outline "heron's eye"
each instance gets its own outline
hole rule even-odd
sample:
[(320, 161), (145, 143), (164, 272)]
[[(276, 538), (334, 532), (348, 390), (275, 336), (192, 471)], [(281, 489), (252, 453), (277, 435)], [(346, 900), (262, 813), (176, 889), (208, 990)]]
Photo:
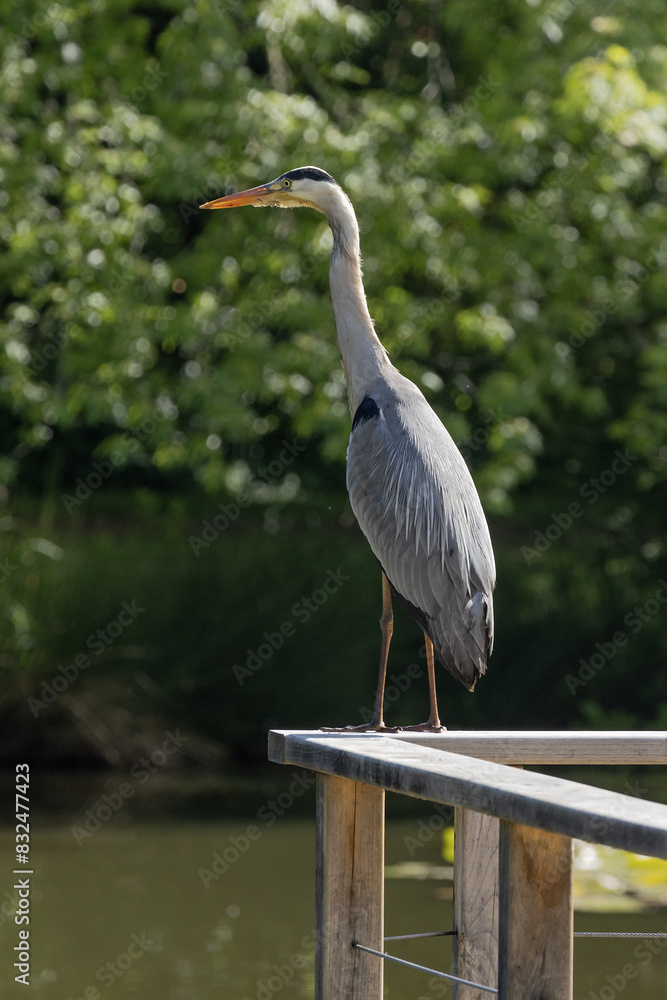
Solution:
[(286, 178), (283, 181), (283, 185), (286, 189), (291, 187), (291, 180), (290, 180)]

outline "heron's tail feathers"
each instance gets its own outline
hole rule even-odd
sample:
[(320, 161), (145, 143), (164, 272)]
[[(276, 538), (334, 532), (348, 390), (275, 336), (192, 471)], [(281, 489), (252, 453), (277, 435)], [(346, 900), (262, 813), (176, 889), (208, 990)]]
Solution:
[(477, 591), (462, 609), (454, 608), (447, 621), (442, 615), (439, 621), (430, 621), (428, 632), (433, 642), (436, 655), (445, 668), (469, 690), (473, 691), (478, 678), (487, 671), (487, 659), (493, 648), (493, 601), (491, 595)]
[(467, 600), (452, 587), (437, 616), (432, 617), (408, 600), (398, 591), (389, 577), (387, 577), (394, 595), (399, 603), (431, 639), (437, 658), (454, 677), (472, 692), (478, 677), (486, 672), (487, 659), (493, 648), (494, 620), (492, 594), (477, 590)]

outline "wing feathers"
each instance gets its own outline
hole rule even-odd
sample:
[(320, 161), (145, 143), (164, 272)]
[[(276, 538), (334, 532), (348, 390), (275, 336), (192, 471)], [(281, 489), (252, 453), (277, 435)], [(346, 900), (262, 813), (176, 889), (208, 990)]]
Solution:
[(472, 690), (478, 676), (486, 670), (486, 659), (493, 646), (493, 612), (492, 593), (495, 582), (495, 567), (487, 525), (470, 473), (449, 434), (417, 388), (396, 372), (392, 385), (385, 381), (358, 409), (348, 451), (348, 488), (353, 512), (394, 589), (417, 620), (426, 627), (439, 659), (453, 675)]

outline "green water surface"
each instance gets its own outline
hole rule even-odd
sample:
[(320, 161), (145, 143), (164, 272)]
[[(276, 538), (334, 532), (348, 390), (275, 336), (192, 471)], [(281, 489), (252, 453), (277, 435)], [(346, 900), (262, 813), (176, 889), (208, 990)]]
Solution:
[[(77, 824), (38, 823), (32, 835), (30, 889), (30, 984), (14, 983), (11, 967), (19, 929), (13, 918), (14, 830), (6, 826), (1, 833), (0, 987), (3, 998), (37, 996), (46, 1000), (130, 1000), (267, 1000), (314, 997), (314, 895), (315, 837), (313, 817), (279, 816), (269, 807), (259, 815), (236, 821), (182, 822), (171, 820), (123, 823), (116, 815), (88, 837), (72, 831)], [(387, 860), (395, 875), (386, 881), (386, 934), (451, 928), (451, 882), (447, 881), (439, 834), (424, 838), (420, 817), (387, 821)], [(660, 942), (601, 940), (575, 943), (575, 1000), (663, 1000), (667, 994), (667, 948)], [(449, 997), (448, 983), (387, 963), (385, 996), (402, 1000)], [(577, 929), (666, 930), (667, 911), (638, 914), (577, 914)], [(396, 954), (447, 972), (451, 953), (448, 939), (394, 943), (391, 947)], [(414, 877), (415, 862), (439, 865), (436, 878)]]

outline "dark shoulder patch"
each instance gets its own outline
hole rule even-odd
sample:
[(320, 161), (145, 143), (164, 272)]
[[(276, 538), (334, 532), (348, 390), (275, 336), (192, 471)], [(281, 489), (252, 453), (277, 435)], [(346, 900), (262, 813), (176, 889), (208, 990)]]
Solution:
[(296, 168), (285, 173), (278, 179), (286, 178), (292, 180), (309, 179), (319, 181), (324, 181), (338, 185), (334, 178), (321, 168), (310, 166), (300, 168)]
[(379, 417), (380, 411), (375, 401), (372, 397), (369, 396), (364, 398), (358, 407), (353, 419), (352, 430), (359, 424), (367, 421), (373, 418)]

